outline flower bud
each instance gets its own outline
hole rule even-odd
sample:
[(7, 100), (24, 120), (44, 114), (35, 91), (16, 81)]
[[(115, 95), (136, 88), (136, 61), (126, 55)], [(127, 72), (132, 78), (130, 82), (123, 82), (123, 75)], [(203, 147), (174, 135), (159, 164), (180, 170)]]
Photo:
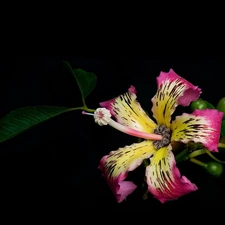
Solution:
[(220, 163), (215, 161), (211, 161), (206, 163), (206, 167), (205, 168), (207, 172), (216, 177), (219, 177), (223, 172), (223, 165)]
[(220, 99), (217, 104), (216, 109), (219, 110), (219, 111), (224, 113), (223, 118), (225, 118), (225, 97), (224, 97)]

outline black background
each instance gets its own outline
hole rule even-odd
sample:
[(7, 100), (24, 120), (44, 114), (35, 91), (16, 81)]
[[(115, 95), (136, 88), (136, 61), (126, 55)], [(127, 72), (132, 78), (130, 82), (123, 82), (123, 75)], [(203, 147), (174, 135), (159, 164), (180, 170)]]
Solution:
[[(183, 163), (178, 166), (182, 174), (186, 176), (199, 187), (199, 190), (183, 197), (178, 200), (162, 204), (151, 196), (146, 201), (142, 200), (139, 189), (129, 196), (126, 201), (118, 204), (97, 167), (100, 159), (111, 151), (132, 143), (137, 140), (106, 126), (100, 127), (94, 123), (92, 117), (82, 115), (80, 111), (74, 111), (56, 117), (7, 141), (0, 144), (1, 204), (7, 212), (23, 214), (37, 212), (41, 215), (47, 214), (51, 211), (64, 215), (77, 216), (83, 211), (88, 212), (97, 211), (97, 215), (101, 215), (104, 211), (113, 213), (120, 212), (134, 212), (139, 213), (152, 212), (164, 212), (170, 209), (177, 210), (181, 208), (185, 210), (204, 209), (214, 209), (222, 206), (225, 195), (224, 191), (225, 187), (224, 174), (219, 178), (210, 177), (202, 168), (190, 163)], [(124, 92), (132, 85), (136, 87), (138, 100), (145, 109), (151, 113), (151, 99), (156, 91), (156, 78), (162, 70), (166, 72), (171, 68), (178, 74), (203, 90), (201, 97), (215, 105), (221, 97), (225, 97), (224, 84), (225, 64), (223, 60), (208, 59), (196, 60), (157, 60), (145, 58), (133, 59), (125, 59), (81, 56), (77, 57), (68, 56), (46, 57), (15, 57), (3, 58), (0, 62), (1, 85), (0, 94), (0, 117), (4, 116), (12, 110), (25, 106), (48, 105), (73, 107), (81, 105), (81, 97), (74, 77), (63, 67), (62, 60), (68, 61), (73, 68), (80, 68), (97, 75), (97, 85), (94, 91), (87, 97), (86, 102), (89, 108), (97, 108), (99, 102), (111, 99)], [(143, 178), (144, 172), (141, 167), (130, 175), (138, 182)], [(181, 109), (178, 107), (176, 114), (183, 110), (188, 111), (189, 107)]]

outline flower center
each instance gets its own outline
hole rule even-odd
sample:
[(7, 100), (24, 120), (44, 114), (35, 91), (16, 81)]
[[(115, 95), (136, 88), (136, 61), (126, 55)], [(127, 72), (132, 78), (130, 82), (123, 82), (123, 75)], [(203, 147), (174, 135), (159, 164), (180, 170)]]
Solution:
[(165, 146), (169, 145), (170, 141), (171, 134), (171, 130), (164, 125), (160, 125), (155, 129), (154, 130), (154, 134), (162, 135), (162, 140), (159, 140), (153, 141), (153, 144), (154, 146), (157, 150)]

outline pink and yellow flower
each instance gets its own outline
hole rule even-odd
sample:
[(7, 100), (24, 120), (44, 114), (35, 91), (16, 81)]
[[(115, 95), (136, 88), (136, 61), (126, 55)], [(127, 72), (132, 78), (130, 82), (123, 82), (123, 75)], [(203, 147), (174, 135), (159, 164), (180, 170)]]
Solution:
[[(220, 130), (223, 113), (213, 109), (196, 110), (191, 114), (184, 113), (180, 116), (178, 116), (172, 121), (171, 117), (178, 105), (184, 106), (188, 106), (191, 101), (198, 99), (201, 93), (201, 89), (193, 85), (183, 78), (178, 75), (171, 69), (168, 73), (162, 72), (157, 78), (157, 91), (155, 95), (152, 99), (152, 111), (155, 122), (146, 114), (139, 103), (136, 99), (136, 89), (132, 85), (127, 92), (111, 100), (100, 103), (101, 108), (95, 111), (95, 121), (102, 125), (108, 124), (121, 131), (134, 136), (140, 137), (145, 139), (144, 141), (120, 148), (116, 151), (112, 151), (101, 159), (99, 167), (113, 192), (118, 202), (121, 202), (138, 187), (131, 181), (126, 180), (129, 171), (132, 171), (142, 164), (144, 159), (150, 159), (150, 165), (147, 166), (145, 174), (149, 192), (162, 203), (170, 200), (174, 200), (199, 188), (184, 176), (181, 176), (175, 160), (171, 143), (174, 141), (179, 141), (186, 144), (190, 141), (202, 143), (207, 149), (213, 152), (218, 152), (218, 144), (220, 136)], [(111, 119), (111, 116), (115, 118), (115, 120)]]

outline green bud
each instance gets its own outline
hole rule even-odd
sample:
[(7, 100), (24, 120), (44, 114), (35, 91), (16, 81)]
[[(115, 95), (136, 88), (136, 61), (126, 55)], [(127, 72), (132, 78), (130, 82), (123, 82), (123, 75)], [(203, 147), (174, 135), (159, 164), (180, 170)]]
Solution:
[(219, 177), (223, 172), (223, 165), (220, 163), (215, 161), (211, 161), (206, 163), (204, 164), (206, 164), (205, 168), (207, 172), (216, 177)]
[(200, 110), (208, 108), (207, 107), (207, 103), (202, 99), (200, 98), (196, 100), (191, 102), (190, 107), (192, 112), (193, 111), (196, 109)]
[(219, 110), (219, 111), (224, 113), (223, 118), (225, 118), (225, 97), (221, 98), (217, 104), (216, 109)]

